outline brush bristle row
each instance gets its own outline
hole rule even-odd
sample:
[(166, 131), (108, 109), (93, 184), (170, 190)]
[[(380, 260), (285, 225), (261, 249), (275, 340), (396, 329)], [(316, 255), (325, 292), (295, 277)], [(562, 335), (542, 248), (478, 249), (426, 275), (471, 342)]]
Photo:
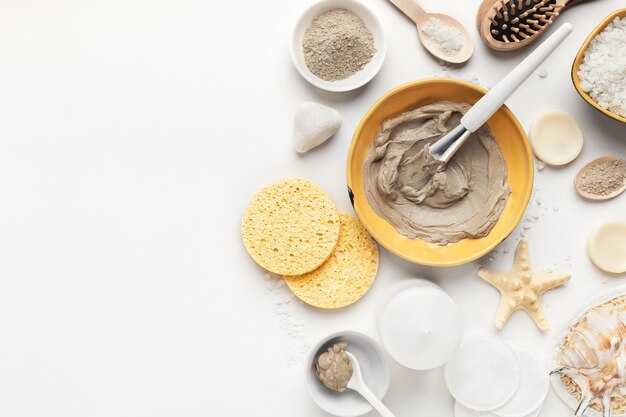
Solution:
[(523, 41), (538, 33), (551, 24), (558, 15), (561, 6), (555, 3), (558, 0), (498, 0), (493, 8), (493, 15), (488, 18), (491, 22), (490, 29), (490, 33), (495, 40), (507, 43)]

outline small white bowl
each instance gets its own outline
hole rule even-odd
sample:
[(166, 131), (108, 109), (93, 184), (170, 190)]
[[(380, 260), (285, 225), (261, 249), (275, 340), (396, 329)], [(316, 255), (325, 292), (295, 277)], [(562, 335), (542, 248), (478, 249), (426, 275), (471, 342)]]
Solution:
[[(321, 0), (307, 9), (298, 20), (293, 30), (291, 44), (291, 54), (294, 65), (303, 77), (312, 84), (321, 89), (333, 92), (343, 92), (357, 89), (373, 79), (382, 66), (386, 52), (386, 38), (379, 20), (369, 8), (354, 0)], [(305, 64), (302, 43), (304, 33), (315, 17), (327, 11), (340, 8), (348, 10), (359, 16), (373, 35), (376, 52), (371, 61), (361, 70), (346, 79), (334, 81), (326, 81), (313, 74)]]
[(307, 359), (305, 374), (305, 384), (308, 392), (315, 403), (326, 412), (341, 417), (355, 417), (360, 416), (372, 410), (372, 406), (359, 394), (349, 389), (341, 393), (332, 390), (323, 385), (316, 376), (315, 362), (318, 356), (339, 341), (345, 341), (348, 345), (347, 350), (355, 356), (361, 369), (365, 382), (377, 397), (382, 400), (388, 389), (390, 381), (390, 366), (389, 361), (385, 353), (378, 343), (365, 334), (352, 331), (345, 331), (330, 334), (313, 347)]

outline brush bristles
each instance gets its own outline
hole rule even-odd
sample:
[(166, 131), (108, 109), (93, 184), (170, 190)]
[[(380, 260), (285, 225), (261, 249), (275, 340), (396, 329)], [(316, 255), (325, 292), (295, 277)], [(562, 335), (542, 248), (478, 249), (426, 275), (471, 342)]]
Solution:
[(559, 14), (561, 6), (556, 4), (556, 0), (498, 0), (493, 7), (493, 15), (487, 18), (491, 21), (490, 29), (490, 33), (495, 40), (507, 43), (524, 41), (543, 30), (546, 27), (550, 25)]

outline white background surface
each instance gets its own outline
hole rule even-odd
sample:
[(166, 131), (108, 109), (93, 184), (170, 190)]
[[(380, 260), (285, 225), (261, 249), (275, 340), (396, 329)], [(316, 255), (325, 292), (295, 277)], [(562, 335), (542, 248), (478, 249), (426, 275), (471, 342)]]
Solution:
[[(377, 338), (373, 311), (384, 290), (404, 278), (425, 277), (438, 282), (464, 310), (468, 334), (496, 333), (492, 323), (499, 293), (475, 275), (478, 262), (452, 269), (423, 268), (403, 261), (382, 250), (379, 275), (371, 291), (357, 304), (342, 311), (320, 312), (294, 302), (277, 306), (284, 292), (268, 292), (264, 273), (247, 257), (239, 237), (239, 219), (247, 200), (263, 184), (282, 177), (301, 176), (322, 184), (342, 210), (351, 210), (345, 186), (345, 161), (351, 135), (361, 116), (381, 94), (402, 83), (444, 72), (418, 45), (415, 28), (385, 0), (365, 1), (378, 14), (389, 37), (388, 57), (380, 73), (365, 89), (349, 94), (326, 94), (308, 85), (294, 70), (287, 51), (291, 26), (310, 1), (120, 0), (0, 0), (0, 417), (280, 416), (324, 416), (303, 389), (301, 351), (328, 333), (343, 329), (361, 330)], [(579, 200), (571, 183), (578, 167), (602, 154), (626, 155), (626, 127), (601, 115), (578, 98), (568, 75), (576, 51), (591, 29), (612, 10), (626, 6), (626, 0), (593, 0), (565, 12), (558, 20), (573, 22), (576, 31), (544, 66), (550, 75), (544, 79), (534, 75), (508, 103), (526, 128), (542, 111), (555, 108), (573, 113), (587, 137), (582, 154), (571, 166), (537, 172), (534, 211), (542, 213), (526, 232), (535, 269), (545, 270), (556, 266), (573, 274), (570, 284), (545, 295), (546, 312), (554, 327), (585, 297), (624, 282), (624, 278), (609, 278), (593, 268), (585, 254), (586, 236), (605, 220), (626, 218), (626, 196), (598, 205)], [(453, 403), (445, 388), (441, 371), (413, 372), (393, 364), (391, 387), (385, 401), (399, 416), (451, 416)], [(473, 24), (479, 0), (421, 0), (422, 5), (432, 11), (450, 12), (472, 30), (477, 49), (468, 65), (450, 74), (458, 78), (475, 74), (483, 85), (492, 86), (527, 53), (494, 54), (481, 44)], [(314, 100), (337, 107), (345, 119), (338, 136), (301, 158), (291, 150), (293, 112), (302, 100)], [(499, 335), (544, 354), (549, 337), (540, 333), (527, 315), (518, 311)], [(508, 269), (520, 230), (502, 245), (495, 261), (482, 263)], [(551, 392), (542, 416), (569, 415), (569, 411)]]

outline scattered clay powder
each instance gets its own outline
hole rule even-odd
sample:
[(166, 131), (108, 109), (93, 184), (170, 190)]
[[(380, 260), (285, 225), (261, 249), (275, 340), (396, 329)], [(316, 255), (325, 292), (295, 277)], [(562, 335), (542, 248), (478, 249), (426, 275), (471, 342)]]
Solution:
[(368, 29), (361, 18), (354, 13), (344, 9), (335, 9), (326, 12), (316, 17), (305, 31), (302, 44), (304, 51), (305, 64), (314, 75), (326, 81), (334, 81), (347, 78), (364, 68), (371, 60), (376, 52), (373, 35)]
[(585, 169), (581, 174), (577, 183), (578, 188), (587, 193), (600, 196), (608, 195), (623, 187), (626, 176), (626, 161), (621, 159), (610, 159), (608, 160), (601, 160)]
[(592, 99), (604, 108), (623, 117), (626, 117), (626, 47), (626, 19), (617, 18), (606, 26), (603, 31), (593, 38), (585, 52), (578, 73), (581, 88), (590, 95)]
[(435, 43), (444, 54), (449, 56), (457, 53), (463, 48), (463, 35), (459, 30), (449, 25), (443, 21), (437, 18), (431, 17), (424, 26), (423, 31), (426, 36)]

